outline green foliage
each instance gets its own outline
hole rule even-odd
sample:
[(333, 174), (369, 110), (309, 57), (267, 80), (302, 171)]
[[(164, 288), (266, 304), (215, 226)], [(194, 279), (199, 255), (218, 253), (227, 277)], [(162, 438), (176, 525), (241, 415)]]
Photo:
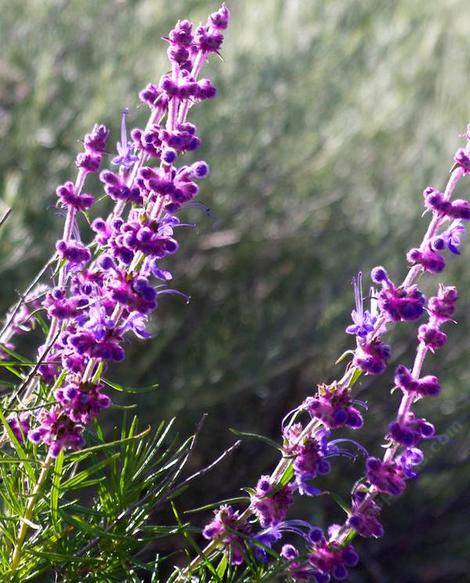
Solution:
[[(194, 436), (181, 443), (172, 429), (173, 422), (162, 422), (155, 431), (139, 431), (136, 417), (129, 423), (124, 419), (114, 441), (103, 441), (103, 434), (99, 427), (89, 436), (96, 444), (73, 454), (58, 456), (41, 488), (31, 514), (27, 519), (28, 492), (34, 491), (37, 484), (41, 462), (35, 446), (27, 442), (22, 446), (14, 436), (2, 414), (0, 416), (19, 458), (7, 457), (3, 451), (0, 455), (0, 473), (2, 480), (0, 526), (3, 538), (0, 548), (0, 570), (5, 581), (53, 581), (57, 576), (62, 581), (123, 581), (124, 574), (129, 577), (126, 581), (142, 581), (138, 577), (155, 572), (155, 556), (147, 562), (146, 551), (159, 544), (159, 540), (174, 537), (188, 528), (187, 524), (162, 525), (162, 510), (178, 491), (178, 478), (190, 452)], [(17, 528), (24, 520), (32, 532), (22, 547), (22, 559), (15, 574), (11, 573), (11, 552), (17, 538)]]

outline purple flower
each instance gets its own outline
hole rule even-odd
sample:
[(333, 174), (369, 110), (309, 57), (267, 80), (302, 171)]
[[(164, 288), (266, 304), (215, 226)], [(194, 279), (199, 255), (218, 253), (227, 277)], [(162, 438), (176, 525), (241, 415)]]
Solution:
[(371, 537), (378, 538), (382, 537), (384, 532), (383, 527), (379, 520), (380, 512), (380, 507), (369, 494), (367, 488), (360, 486), (354, 490), (352, 497), (352, 506), (350, 515), (348, 519), (347, 524), (355, 530), (363, 537), (367, 538)]
[(329, 431), (323, 429), (314, 431), (302, 437), (303, 429), (301, 424), (297, 423), (283, 429), (283, 435), (284, 443), (283, 447), (284, 455), (294, 458), (293, 465), (295, 478), (295, 482), (301, 495), (316, 496), (321, 492), (319, 488), (312, 486), (309, 482), (317, 477), (317, 475), (324, 475), (330, 472), (331, 467), (326, 458), (335, 455), (339, 455), (344, 452), (336, 447), (333, 442), (328, 444)]
[(197, 84), (197, 88), (195, 96), (198, 100), (203, 100), (215, 98), (217, 94), (217, 90), (216, 88), (209, 79), (204, 78), (200, 80)]
[(102, 409), (110, 407), (111, 403), (111, 399), (106, 395), (102, 393), (103, 385), (87, 382), (85, 383), (71, 383), (55, 391), (54, 395), (56, 399), (61, 405), (64, 412), (72, 421), (84, 425), (89, 424), (93, 419), (97, 417)]
[(380, 492), (388, 494), (392, 496), (397, 496), (404, 492), (405, 486), (405, 477), (403, 474), (402, 468), (394, 462), (386, 462), (374, 457), (367, 458), (367, 472), (366, 472), (368, 481)]
[(444, 286), (440, 285), (437, 296), (430, 297), (427, 308), (434, 321), (441, 323), (452, 319), (455, 311), (455, 304), (458, 298), (458, 289), (452, 286)]
[(115, 324), (111, 317), (107, 313), (105, 307), (99, 303), (91, 305), (86, 313), (85, 313), (77, 320), (82, 328), (92, 332), (95, 340), (99, 342), (105, 339), (109, 331), (115, 329)]
[(212, 13), (209, 17), (208, 21), (213, 28), (219, 30), (225, 30), (228, 26), (230, 16), (230, 12), (227, 6), (223, 3), (220, 9), (216, 12)]
[(239, 511), (234, 511), (231, 506), (224, 505), (217, 510), (213, 519), (210, 523), (205, 526), (202, 535), (208, 540), (214, 540), (223, 547), (224, 552), (227, 556), (230, 563), (234, 565), (239, 565), (243, 563), (246, 551), (245, 542), (243, 538), (239, 533), (246, 535), (250, 533), (250, 526), (245, 522), (240, 520)]
[(467, 150), (460, 148), (456, 153), (454, 157), (454, 160), (457, 165), (458, 166), (463, 169), (464, 173), (465, 174), (466, 174), (470, 173), (470, 158), (466, 151)]
[(143, 194), (138, 186), (134, 186), (130, 187), (126, 185), (122, 177), (108, 170), (105, 170), (100, 173), (100, 180), (104, 183), (105, 187), (104, 186), (105, 191), (115, 202), (119, 201), (132, 202), (140, 205), (143, 201)]
[(451, 207), (451, 203), (445, 200), (443, 193), (431, 186), (429, 186), (423, 191), (424, 203), (426, 208), (437, 213), (446, 214)]
[(369, 332), (373, 331), (376, 318), (370, 315), (369, 311), (364, 311), (363, 307), (362, 286), (362, 273), (360, 272), (353, 278), (353, 282), (356, 309), (351, 312), (351, 316), (354, 324), (347, 327), (346, 329), (346, 333), (361, 337), (365, 337)]
[(449, 216), (454, 219), (467, 221), (470, 220), (470, 203), (466, 200), (460, 199), (456, 199), (451, 202), (451, 207), (448, 213)]
[(94, 124), (95, 125), (91, 133), (85, 135), (84, 142), (85, 149), (88, 153), (95, 154), (103, 154), (106, 150), (107, 141), (109, 136), (109, 130), (103, 125)]
[(440, 391), (440, 386), (438, 378), (432, 375), (427, 375), (423, 377), (416, 379), (412, 376), (411, 371), (403, 365), (399, 365), (396, 370), (394, 379), (397, 386), (407, 393), (412, 392), (422, 397), (429, 396), (437, 396)]
[(24, 441), (28, 436), (30, 428), (30, 413), (27, 411), (19, 413), (13, 413), (8, 415), (6, 419), (12, 431), (17, 439), (20, 443)]
[(390, 279), (386, 271), (383, 267), (377, 267), (372, 270), (372, 277), (375, 282), (382, 284), (382, 289), (378, 295), (378, 303), (381, 309), (386, 315), (390, 321), (410, 321), (418, 319), (423, 314), (425, 303), (425, 298), (416, 285), (410, 286), (407, 288), (397, 288)]
[(431, 240), (431, 247), (436, 251), (441, 251), (446, 248), (451, 252), (458, 255), (460, 254), (459, 247), (461, 243), (461, 238), (465, 231), (465, 227), (462, 225), (460, 220), (455, 220), (449, 228)]
[(92, 195), (83, 193), (77, 194), (74, 185), (70, 180), (64, 184), (57, 187), (56, 192), (63, 206), (68, 207), (68, 206), (73, 208), (77, 211), (83, 211), (89, 209), (95, 201), (94, 197)]
[(192, 23), (188, 20), (179, 20), (173, 29), (169, 32), (169, 41), (174, 44), (183, 47), (189, 47), (193, 44), (194, 40), (192, 29)]
[(452, 219), (470, 220), (470, 205), (467, 200), (455, 199), (454, 201), (446, 200), (444, 193), (443, 193), (432, 187), (427, 187), (423, 193), (425, 200), (425, 207), (431, 210), (435, 213), (442, 216), (444, 215)]
[(140, 100), (148, 105), (152, 108), (156, 106), (157, 104), (162, 102), (162, 94), (159, 88), (153, 83), (149, 83), (139, 94)]
[(428, 245), (424, 250), (416, 248), (411, 249), (407, 254), (407, 260), (412, 264), (419, 264), (423, 267), (425, 271), (432, 273), (441, 273), (445, 268), (446, 264), (444, 258), (440, 255)]
[(102, 158), (101, 154), (94, 154), (87, 152), (82, 152), (77, 155), (75, 165), (85, 173), (92, 173), (96, 172), (99, 168), (101, 164)]
[(128, 331), (132, 331), (138, 338), (142, 339), (146, 339), (151, 338), (151, 334), (147, 332), (148, 318), (140, 313), (138, 312), (131, 312), (125, 321), (120, 325), (119, 329), (122, 334)]
[[(303, 520), (294, 519), (280, 522), (263, 530), (255, 535), (254, 540), (268, 548), (272, 548), (273, 544), (282, 539), (285, 533), (298, 535), (299, 536), (309, 543), (311, 542), (310, 533), (319, 530), (308, 522)], [(255, 544), (254, 543), (255, 553), (258, 559), (265, 563), (268, 562), (269, 556), (265, 549)]]
[(56, 245), (56, 248), (61, 258), (65, 259), (70, 267), (78, 267), (91, 260), (91, 254), (88, 248), (76, 241), (71, 241), (59, 240)]
[(42, 443), (49, 447), (51, 455), (55, 458), (63, 450), (78, 450), (83, 446), (84, 440), (82, 435), (84, 427), (74, 422), (64, 414), (63, 410), (58, 405), (49, 410), (43, 410), (39, 413), (37, 419), (40, 425), (35, 429), (30, 430), (28, 437), (30, 441), (36, 444)]
[(419, 464), (422, 460), (422, 454), (419, 449), (409, 448), (394, 461), (385, 462), (374, 457), (368, 457), (366, 464), (368, 481), (380, 492), (394, 496), (402, 494), (406, 486), (406, 480), (416, 476), (415, 472), (412, 470), (412, 466)]
[[(64, 289), (58, 288), (54, 288), (48, 292), (43, 302), (43, 306), (47, 309), (48, 316), (51, 318), (55, 318), (59, 320), (66, 320), (77, 316), (81, 307), (83, 307), (83, 299), (75, 297), (70, 298), (66, 297)], [(84, 305), (89, 303), (85, 300)]]
[(413, 467), (422, 463), (424, 458), (423, 452), (420, 449), (413, 447), (404, 450), (396, 459), (396, 463), (401, 467), (406, 479), (415, 479), (417, 475)]
[(391, 355), (390, 347), (377, 338), (370, 341), (364, 339), (358, 343), (353, 362), (354, 365), (361, 369), (364, 373), (372, 375), (378, 375), (383, 373), (387, 365), (387, 363)]
[(328, 429), (336, 429), (343, 426), (347, 426), (356, 429), (362, 427), (363, 423), (362, 415), (355, 406), (352, 398), (351, 391), (344, 387), (337, 386), (334, 384), (330, 386), (324, 385), (320, 385), (316, 397), (307, 397), (303, 406), (313, 418), (319, 419)]
[(418, 330), (418, 340), (422, 343), (432, 352), (434, 352), (443, 346), (447, 341), (447, 335), (439, 329), (438, 324), (422, 324)]
[(314, 541), (312, 548), (308, 556), (308, 561), (313, 569), (313, 579), (318, 583), (328, 583), (331, 577), (337, 580), (345, 580), (348, 576), (348, 568), (354, 566), (358, 563), (359, 558), (354, 548), (351, 544), (344, 546), (339, 545), (334, 542), (327, 541), (319, 528), (319, 534), (315, 537), (319, 540)]
[(251, 497), (250, 506), (260, 522), (262, 528), (273, 527), (285, 519), (289, 508), (293, 502), (294, 497), (293, 495), (296, 488), (292, 484), (288, 484), (282, 487), (278, 487), (271, 481), (269, 476), (262, 476), (258, 481), (255, 493)]
[(218, 29), (212, 30), (210, 26), (201, 26), (197, 28), (195, 40), (198, 50), (207, 53), (213, 52), (217, 53), (221, 47), (225, 36), (216, 30)]
[(431, 438), (435, 432), (434, 426), (423, 418), (416, 418), (413, 412), (408, 412), (405, 418), (397, 420), (390, 424), (389, 429), (390, 437), (396, 442), (407, 447), (415, 446), (419, 444), (422, 440)]

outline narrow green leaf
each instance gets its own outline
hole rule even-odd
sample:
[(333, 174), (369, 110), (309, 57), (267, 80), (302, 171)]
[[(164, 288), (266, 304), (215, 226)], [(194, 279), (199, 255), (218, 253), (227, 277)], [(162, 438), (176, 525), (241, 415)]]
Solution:
[(335, 502), (343, 509), (345, 513), (349, 515), (350, 511), (350, 509), (344, 499), (340, 496), (335, 493), (330, 492), (330, 494)]
[(154, 384), (139, 388), (135, 387), (125, 387), (125, 386), (115, 382), (113, 382), (103, 378), (102, 382), (111, 388), (119, 392), (127, 393), (129, 394), (148, 393), (156, 390), (159, 386), (158, 384)]
[[(83, 557), (76, 556), (72, 554), (59, 553), (55, 552), (47, 551), (42, 550), (36, 547), (29, 549), (26, 545), (23, 549), (23, 553), (30, 555), (33, 557), (40, 557), (49, 560), (54, 563), (81, 562), (83, 562)], [(98, 563), (102, 562), (102, 559), (98, 558), (88, 558), (87, 556), (87, 561), (92, 561)]]
[(223, 555), (217, 567), (217, 573), (220, 578), (224, 578), (223, 577), (226, 571), (228, 563), (227, 560), (227, 556)]
[[(28, 359), (27, 359), (20, 354), (10, 349), (3, 344), (0, 343), (0, 348), (1, 346), (2, 351), (6, 352), (8, 355), (13, 357), (17, 359), (19, 365), (20, 364), (24, 364), (28, 362)], [(38, 363), (34, 363), (35, 366)]]
[(351, 528), (344, 540), (344, 546), (345, 546), (352, 542), (357, 535), (358, 534), (355, 530)]
[(244, 496), (242, 497), (237, 497), (226, 499), (213, 503), (208, 504), (203, 506), (188, 510), (184, 511), (185, 514), (188, 514), (211, 510), (225, 504), (238, 504), (246, 502), (249, 502), (249, 498)]
[(349, 349), (350, 350), (347, 350), (336, 360), (335, 365), (337, 365), (339, 364), (346, 358), (350, 355), (354, 355), (354, 351)]
[(62, 511), (59, 511), (63, 521), (76, 527), (78, 531), (87, 533), (94, 537), (98, 537), (116, 541), (135, 541), (135, 535), (131, 534), (127, 535), (123, 534), (119, 534), (111, 530), (106, 530), (90, 523), (90, 522), (83, 519), (77, 515), (71, 515)]
[(289, 484), (292, 479), (294, 475), (294, 472), (292, 462), (290, 462), (288, 467), (286, 469), (279, 482), (280, 486), (283, 486)]
[(68, 505), (68, 509), (73, 512), (81, 514), (87, 516), (95, 516), (101, 520), (106, 517), (105, 513), (101, 512), (89, 507), (86, 507), (76, 503)]
[(260, 435), (255, 433), (243, 432), (230, 428), (230, 432), (234, 434), (238, 437), (245, 437), (258, 440), (266, 443), (278, 451), (282, 452), (282, 447), (277, 443), (273, 440), (265, 436)]
[[(7, 368), (13, 366), (24, 366), (33, 367), (37, 365), (37, 362), (25, 361), (26, 362), (16, 361), (1, 361), (0, 363), (0, 367), (4, 367)], [(0, 344), (0, 346), (3, 351), (3, 345)]]
[(354, 386), (354, 385), (359, 379), (362, 375), (362, 371), (360, 369), (356, 368), (355, 368), (350, 381), (348, 385), (348, 388), (350, 388)]
[(44, 308), (38, 308), (38, 309), (33, 312), (32, 311), (31, 318), (34, 323), (34, 320), (35, 319), (39, 324), (39, 325), (45, 337), (49, 336), (48, 335), (49, 330), (49, 326), (45, 319), (38, 313)]
[(26, 472), (33, 485), (37, 484), (36, 483), (36, 474), (33, 469), (32, 465), (29, 462), (25, 451), (18, 440), (11, 428), (2, 411), (0, 411), (0, 420), (4, 427), (7, 433), (9, 438), (22, 462)]
[[(2, 362), (0, 365), (7, 369), (7, 370), (23, 382), (25, 377), (19, 371), (15, 369), (15, 365), (12, 365), (11, 362)], [(15, 363), (18, 365), (21, 363)]]
[(101, 378), (105, 365), (103, 361), (101, 361), (98, 366), (93, 376), (92, 381), (92, 382), (97, 383)]
[(42, 464), (41, 460), (36, 460), (29, 458), (8, 458), (0, 457), (0, 464), (20, 464), (26, 461), (31, 464)]
[(56, 531), (59, 529), (59, 517), (58, 512), (59, 504), (60, 486), (60, 482), (62, 474), (64, 458), (64, 453), (65, 452), (61, 451), (56, 459), (54, 470), (52, 478), (51, 494), (51, 498), (50, 502), (51, 506), (51, 514), (54, 527)]
[(78, 487), (79, 486), (84, 487), (82, 483), (95, 473), (101, 470), (105, 467), (110, 464), (116, 459), (120, 457), (120, 454), (117, 452), (85, 469), (75, 475), (62, 483), (62, 490), (70, 490)]
[(147, 429), (140, 433), (136, 435), (117, 440), (107, 443), (101, 444), (94, 446), (75, 452), (68, 454), (68, 459), (71, 460), (71, 459), (75, 460), (79, 458), (85, 454), (89, 454), (93, 452), (107, 449), (121, 445), (124, 443), (137, 440), (142, 439), (152, 430), (149, 426)]

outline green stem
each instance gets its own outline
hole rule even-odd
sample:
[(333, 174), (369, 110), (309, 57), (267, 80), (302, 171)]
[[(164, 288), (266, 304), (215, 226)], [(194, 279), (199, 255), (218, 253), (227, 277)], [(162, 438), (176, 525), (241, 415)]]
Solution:
[(24, 541), (28, 531), (28, 523), (31, 519), (33, 515), (35, 506), (43, 485), (48, 475), (53, 459), (50, 453), (49, 453), (44, 461), (41, 472), (32, 492), (27, 506), (24, 515), (21, 520), (21, 525), (19, 529), (16, 543), (13, 552), (11, 562), (11, 572), (14, 573), (17, 569), (21, 559), (21, 553)]

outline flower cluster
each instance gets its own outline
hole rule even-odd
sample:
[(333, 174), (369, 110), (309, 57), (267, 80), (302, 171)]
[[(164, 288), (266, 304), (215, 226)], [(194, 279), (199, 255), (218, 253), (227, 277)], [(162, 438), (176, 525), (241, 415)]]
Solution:
[[(425, 201), (425, 207), (432, 212), (438, 221), (449, 220), (453, 221), (451, 225), (447, 230), (428, 238), (420, 248), (414, 248), (409, 251), (406, 258), (412, 263), (421, 265), (424, 270), (433, 273), (440, 273), (445, 269), (446, 263), (445, 259), (442, 255), (442, 251), (447, 247), (453, 254), (458, 254), (458, 247), (460, 243), (460, 236), (464, 229), (461, 221), (466, 221), (470, 220), (470, 204), (467, 200), (457, 199), (452, 201), (447, 198), (445, 194), (432, 187), (427, 187), (423, 194)], [(456, 155), (460, 159), (464, 160), (464, 157)]]
[(319, 489), (309, 484), (309, 482), (315, 479), (317, 475), (323, 475), (328, 474), (331, 468), (329, 463), (326, 458), (339, 452), (333, 443), (328, 443), (329, 432), (325, 430), (308, 432), (304, 435), (304, 429), (301, 423), (296, 423), (284, 428), (283, 434), (284, 442), (283, 448), (285, 457), (293, 457), (293, 467), (295, 478), (295, 482), (300, 494), (305, 494), (311, 496), (321, 493)]
[[(407, 480), (417, 477), (415, 467), (423, 461), (423, 452), (418, 447), (423, 440), (432, 439), (435, 434), (435, 427), (425, 419), (417, 416), (411, 409), (414, 403), (422, 398), (440, 394), (440, 384), (436, 375), (421, 375), (426, 354), (434, 352), (445, 344), (448, 336), (440, 329), (444, 323), (453, 320), (458, 294), (456, 287), (440, 285), (436, 294), (427, 301), (414, 283), (421, 272), (441, 273), (445, 267), (445, 260), (441, 253), (446, 248), (454, 254), (459, 254), (458, 248), (464, 229), (462, 222), (470, 219), (470, 204), (463, 200), (451, 200), (452, 194), (460, 177), (468, 173), (465, 165), (470, 147), (470, 134), (467, 134), (468, 141), (466, 150), (459, 150), (455, 158), (456, 164), (444, 194), (430, 187), (424, 191), (425, 207), (432, 212), (433, 218), (420, 247), (410, 251), (406, 258), (414, 264), (401, 287), (396, 287), (382, 267), (375, 268), (371, 273), (374, 283), (383, 285), (377, 299), (381, 312), (375, 329), (368, 337), (373, 343), (383, 330), (381, 326), (382, 322), (418, 319), (425, 311), (429, 316), (428, 322), (419, 326), (417, 332), (418, 347), (412, 369), (400, 363), (395, 372), (395, 384), (402, 390), (402, 397), (396, 418), (389, 426), (387, 435), (388, 443), (383, 459), (371, 456), (366, 461), (366, 483), (353, 488), (351, 508), (348, 519), (336, 534), (335, 540), (339, 545), (355, 534), (365, 537), (378, 537), (383, 535), (383, 528), (379, 521), (380, 507), (374, 498), (379, 494), (397, 496), (404, 492)], [(450, 227), (445, 228), (447, 221), (451, 221)], [(357, 355), (353, 363), (357, 366)], [(357, 343), (360, 350), (361, 338)]]
[(292, 483), (285, 486), (279, 487), (273, 483), (269, 476), (262, 476), (258, 481), (256, 490), (251, 497), (251, 507), (259, 522), (262, 528), (275, 526), (285, 520), (288, 511), (293, 502), (295, 487)]
[[(467, 148), (458, 152), (455, 158), (456, 164), (444, 194), (428, 187), (425, 192), (425, 207), (432, 212), (431, 222), (420, 247), (410, 251), (407, 256), (412, 265), (402, 285), (396, 285), (382, 266), (376, 267), (371, 272), (372, 282), (381, 289), (370, 291), (371, 310), (364, 309), (361, 272), (353, 280), (355, 307), (351, 314), (353, 323), (346, 328), (346, 333), (356, 336), (356, 345), (351, 362), (341, 380), (319, 385), (316, 393), (286, 415), (282, 423), (283, 458), (271, 476), (262, 476), (250, 500), (249, 512), (255, 516), (263, 530), (254, 535), (253, 540), (270, 549), (287, 533), (298, 535), (302, 541), (303, 550), (292, 544), (284, 544), (280, 553), (287, 563), (287, 573), (290, 579), (321, 582), (347, 579), (348, 569), (360, 560), (349, 541), (357, 535), (367, 538), (381, 537), (384, 531), (380, 518), (381, 507), (377, 499), (378, 495), (397, 496), (403, 493), (409, 480), (417, 477), (416, 468), (423, 460), (422, 442), (434, 438), (434, 425), (411, 410), (413, 404), (421, 398), (440, 394), (440, 384), (437, 376), (421, 374), (427, 352), (433, 353), (447, 341), (447, 336), (440, 327), (454, 317), (458, 293), (455, 287), (440, 285), (437, 294), (427, 299), (415, 283), (422, 272), (440, 273), (445, 267), (444, 249), (458, 255), (460, 239), (464, 231), (463, 221), (470, 220), (470, 204), (463, 200), (450, 200), (459, 178), (470, 171), (468, 152), (470, 145), (470, 130)], [(330, 469), (329, 457), (336, 455), (354, 457), (351, 452), (337, 447), (340, 442), (350, 442), (363, 452), (361, 445), (349, 439), (330, 440), (331, 432), (340, 428), (359, 429), (363, 424), (363, 413), (357, 408), (366, 405), (353, 397), (352, 388), (360, 373), (378, 375), (384, 371), (391, 355), (391, 348), (381, 339), (391, 323), (417, 321), (427, 313), (428, 321), (418, 326), (417, 335), (418, 347), (414, 364), (411, 369), (400, 363), (395, 372), (395, 384), (401, 391), (402, 397), (396, 418), (388, 427), (384, 459), (367, 455), (364, 478), (355, 483), (351, 496), (351, 505), (344, 524), (331, 526), (327, 536), (319, 529), (301, 520), (287, 518), (295, 494), (317, 495), (321, 490), (312, 484), (317, 476), (327, 474)], [(270, 561), (265, 549), (255, 549), (255, 557), (265, 562)], [(298, 421), (298, 416), (306, 412), (311, 420), (305, 425)]]
[[(40, 409), (35, 416), (10, 418), (10, 425), (17, 437), (28, 436), (32, 442), (45, 444), (53, 458), (63, 449), (76, 449), (82, 447), (84, 428), (105, 408), (112, 404), (99, 378), (111, 362), (124, 360), (126, 338), (129, 332), (141, 339), (149, 337), (148, 318), (158, 306), (158, 295), (171, 293), (185, 295), (166, 286), (173, 274), (159, 265), (165, 258), (179, 250), (175, 232), (179, 227), (187, 226), (174, 214), (199, 193), (199, 181), (208, 175), (209, 167), (204, 160), (185, 165), (181, 160), (185, 153), (196, 150), (202, 144), (195, 126), (186, 120), (191, 105), (216, 96), (216, 90), (209, 79), (199, 79), (200, 70), (210, 54), (219, 52), (229, 20), (229, 10), (224, 6), (211, 15), (206, 24), (193, 30), (193, 24), (186, 20), (178, 22), (167, 38), (171, 73), (163, 75), (158, 84), (149, 84), (140, 94), (140, 98), (150, 109), (150, 117), (145, 129), (134, 128), (127, 134), (127, 108), (122, 112), (120, 141), (111, 163), (116, 169), (103, 169), (99, 176), (106, 194), (115, 204), (109, 217), (98, 217), (90, 224), (95, 238), (88, 244), (82, 241), (78, 228), (80, 213), (86, 213), (95, 202), (95, 196), (84, 192), (86, 177), (100, 170), (110, 132), (105, 126), (96, 125), (83, 141), (84, 149), (76, 158), (78, 173), (75, 182), (68, 181), (57, 188), (57, 204), (66, 210), (64, 233), (56, 245), (56, 258), (59, 263), (58, 276), (55, 286), (49, 289), (38, 304), (45, 310), (50, 321), (49, 335), (39, 351), (40, 364), (38, 371), (42, 383), (55, 386), (53, 407)], [(32, 305), (17, 314), (10, 330), (26, 324)], [(33, 380), (27, 388), (24, 402), (30, 402), (37, 381)]]
[(331, 579), (338, 580), (345, 580), (348, 576), (348, 568), (355, 566), (358, 562), (359, 558), (354, 548), (351, 544), (344, 546), (338, 545), (331, 541), (335, 528), (331, 527), (328, 539), (320, 528), (312, 528), (308, 534), (308, 552), (306, 560), (299, 560), (299, 550), (291, 544), (284, 545), (280, 555), (289, 562), (287, 570), (290, 577), (297, 580), (313, 581), (317, 583), (328, 583)]
[(367, 474), (367, 478), (370, 484), (373, 485), (378, 492), (395, 496), (402, 494), (406, 487), (405, 480), (416, 477), (415, 473), (411, 467), (420, 463), (423, 459), (420, 450), (416, 449), (407, 449), (404, 453), (393, 461), (384, 461), (374, 457), (369, 457), (366, 464)]
[(28, 437), (30, 441), (36, 444), (42, 443), (49, 447), (49, 452), (52, 457), (57, 457), (61, 450), (75, 450), (79, 449), (83, 446), (84, 442), (83, 434), (84, 426), (76, 423), (65, 414), (61, 407), (57, 405), (50, 409), (42, 409), (36, 418), (39, 423), (37, 428), (29, 431)]
[(418, 319), (423, 313), (426, 301), (425, 297), (415, 284), (406, 288), (397, 288), (390, 279), (386, 270), (382, 267), (377, 267), (372, 270), (371, 277), (374, 283), (382, 285), (382, 289), (378, 295), (378, 304), (384, 315), (391, 321), (410, 321)]
[(353, 400), (352, 393), (347, 387), (342, 387), (334, 384), (330, 386), (319, 385), (317, 394), (313, 397), (307, 397), (303, 405), (310, 415), (312, 419), (316, 418), (320, 421), (328, 428), (333, 430), (345, 426), (355, 429), (362, 427), (363, 423), (363, 417), (356, 405), (359, 404), (365, 405), (357, 401)]
[(238, 511), (234, 511), (232, 507), (225, 505), (215, 511), (215, 515), (212, 521), (206, 525), (203, 531), (203, 536), (208, 540), (213, 540), (220, 544), (228, 556), (231, 563), (235, 565), (241, 565), (245, 558), (245, 543), (244, 536), (248, 535), (251, 529), (247, 523), (241, 519)]
[(368, 538), (372, 537), (377, 538), (383, 536), (384, 529), (379, 519), (381, 508), (372, 498), (368, 496), (368, 489), (361, 485), (353, 490), (352, 497), (351, 511), (346, 524), (353, 529), (364, 538)]
[(437, 296), (431, 298), (428, 305), (429, 319), (428, 324), (423, 324), (418, 331), (418, 339), (426, 348), (432, 352), (442, 347), (447, 341), (447, 335), (440, 329), (442, 324), (452, 319), (455, 309), (455, 304), (458, 298), (458, 292), (456, 288), (452, 286), (440, 286)]

